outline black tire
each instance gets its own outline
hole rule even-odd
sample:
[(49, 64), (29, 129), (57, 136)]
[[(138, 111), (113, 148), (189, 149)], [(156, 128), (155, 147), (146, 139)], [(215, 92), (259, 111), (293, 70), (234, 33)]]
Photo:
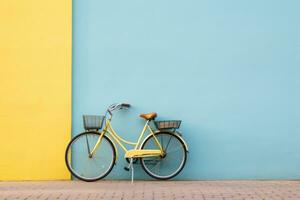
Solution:
[[(149, 159), (150, 158), (141, 158), (140, 160), (143, 170), (150, 176), (156, 179), (163, 180), (167, 180), (172, 178), (179, 174), (181, 172), (185, 165), (187, 157), (187, 150), (185, 145), (181, 138), (175, 134), (168, 132), (163, 132), (163, 131), (155, 134), (155, 135), (159, 141), (160, 136), (162, 136), (161, 138), (165, 136), (171, 137), (170, 138), (170, 140), (176, 140), (176, 144), (180, 145), (179, 147), (181, 150), (182, 156), (182, 160), (180, 164), (176, 170), (168, 175), (164, 175), (164, 176), (156, 174), (151, 171), (146, 163), (147, 159), (149, 161), (157, 160), (159, 159), (161, 160), (157, 162), (161, 162), (168, 157), (168, 152), (167, 152), (165, 157), (153, 157)], [(143, 143), (141, 147), (141, 149), (151, 149), (146, 145), (150, 146), (151, 140), (155, 140), (153, 136), (149, 136)], [(163, 149), (167, 151), (169, 143), (164, 147), (164, 144), (160, 144), (163, 146)], [(171, 158), (171, 157), (169, 159), (173, 160)]]
[[(100, 135), (100, 133), (99, 132), (91, 131), (89, 132), (85, 132), (78, 135), (73, 138), (69, 143), (66, 149), (65, 155), (65, 159), (66, 165), (71, 174), (75, 177), (83, 181), (90, 182), (99, 180), (103, 178), (108, 175), (111, 171), (115, 163), (116, 159), (116, 151), (114, 146), (112, 142), (108, 137), (104, 135), (101, 142), (100, 147), (101, 149), (101, 144), (105, 141), (107, 145), (111, 148), (112, 154), (112, 160), (110, 164), (105, 171), (105, 173), (104, 173), (99, 176), (95, 177), (91, 177), (87, 178), (83, 176), (81, 176), (77, 173), (75, 171), (72, 167), (71, 160), (73, 161), (72, 159), (72, 155), (70, 155), (72, 149), (70, 149), (74, 143), (75, 142), (80, 138), (86, 135), (86, 139), (88, 135), (93, 136), (99, 137)], [(69, 161), (70, 159), (70, 163)]]

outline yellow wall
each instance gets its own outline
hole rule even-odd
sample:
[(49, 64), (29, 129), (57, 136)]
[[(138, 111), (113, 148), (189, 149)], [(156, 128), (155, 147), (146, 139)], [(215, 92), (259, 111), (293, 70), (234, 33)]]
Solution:
[(33, 0), (0, 0), (0, 180), (39, 180), (66, 179), (70, 178), (64, 163), (64, 151), (70, 137), (71, 117), (71, 14), (72, 10), (71, 0), (53, 0), (49, 1)]

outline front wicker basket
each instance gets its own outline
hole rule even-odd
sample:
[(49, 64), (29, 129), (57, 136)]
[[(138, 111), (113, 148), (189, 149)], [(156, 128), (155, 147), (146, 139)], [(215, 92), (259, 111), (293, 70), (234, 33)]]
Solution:
[(84, 129), (87, 130), (98, 130), (102, 128), (102, 125), (105, 118), (105, 116), (95, 115), (83, 115), (83, 119)]

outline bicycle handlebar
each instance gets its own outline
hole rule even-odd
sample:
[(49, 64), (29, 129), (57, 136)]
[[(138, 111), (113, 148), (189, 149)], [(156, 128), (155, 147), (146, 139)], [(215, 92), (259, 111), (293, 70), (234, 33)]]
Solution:
[(128, 109), (130, 106), (131, 108), (131, 105), (127, 103), (115, 103), (111, 105), (110, 105), (107, 110), (110, 115), (112, 115), (112, 113), (113, 111), (119, 109), (117, 110), (125, 108)]
[(131, 105), (127, 103), (123, 103), (122, 102), (121, 107), (127, 108), (131, 107)]

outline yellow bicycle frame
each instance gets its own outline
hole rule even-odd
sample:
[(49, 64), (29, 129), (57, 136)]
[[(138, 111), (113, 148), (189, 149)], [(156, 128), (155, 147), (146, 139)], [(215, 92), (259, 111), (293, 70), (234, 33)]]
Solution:
[[(124, 150), (125, 154), (125, 157), (145, 157), (163, 155), (164, 153), (162, 147), (160, 143), (156, 137), (155, 134), (149, 125), (149, 120), (147, 120), (144, 127), (141, 132), (137, 142), (131, 142), (124, 139), (117, 134), (112, 127), (110, 120), (106, 120), (106, 123), (104, 128), (100, 135), (100, 136), (93, 149), (90, 155), (93, 156), (98, 148), (99, 148), (103, 137), (106, 133), (108, 133), (110, 137), (108, 138), (112, 139), (118, 143), (120, 147)], [(158, 147), (158, 149), (148, 149), (150, 150), (145, 149), (141, 149), (141, 145), (140, 144), (143, 137), (147, 129), (151, 132), (149, 135), (153, 135), (153, 136)], [(135, 147), (132, 149), (128, 150), (123, 143), (130, 145)], [(113, 144), (116, 150), (117, 151), (117, 149), (114, 143)], [(118, 156), (118, 152), (115, 153), (117, 153), (117, 158)]]

